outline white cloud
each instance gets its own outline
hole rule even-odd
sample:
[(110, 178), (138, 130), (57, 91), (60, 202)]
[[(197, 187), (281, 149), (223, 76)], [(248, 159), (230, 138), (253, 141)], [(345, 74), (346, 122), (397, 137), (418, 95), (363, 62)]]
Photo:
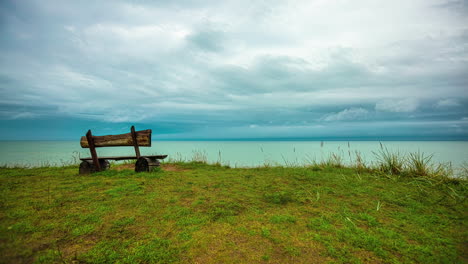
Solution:
[(27, 111), (17, 111), (19, 112), (13, 111), (1, 111), (0, 113), (0, 117), (10, 120), (29, 119), (33, 119), (37, 118), (41, 116), (39, 113), (35, 113)]
[(404, 99), (399, 99), (401, 100), (392, 99), (384, 100), (377, 102), (375, 108), (377, 111), (390, 112), (412, 112), (416, 110), (418, 108), (419, 104), (418, 100), (417, 100), (413, 98), (408, 98)]
[(435, 106), (437, 107), (435, 108), (444, 108), (455, 107), (460, 106), (460, 104), (457, 99), (453, 99), (449, 98), (451, 99), (443, 99), (438, 101)]
[(344, 121), (359, 120), (363, 120), (368, 118), (369, 112), (368, 110), (361, 108), (349, 108), (337, 113), (334, 113), (328, 114), (322, 117), (321, 120), (326, 121)]
[(120, 56), (144, 59), (150, 56), (157, 56), (166, 55), (183, 47), (185, 37), (190, 33), (189, 29), (182, 25), (175, 24), (165, 25), (157, 25), (149, 23), (142, 25), (103, 24), (94, 24), (82, 30), (82, 41), (89, 44), (81, 47), (83, 52), (98, 56), (114, 54)]

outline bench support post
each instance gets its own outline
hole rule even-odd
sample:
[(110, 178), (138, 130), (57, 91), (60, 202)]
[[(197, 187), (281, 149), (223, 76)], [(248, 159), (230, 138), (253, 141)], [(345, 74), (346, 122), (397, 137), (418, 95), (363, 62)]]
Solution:
[(86, 137), (89, 145), (90, 151), (93, 161), (93, 163), (95, 167), (95, 171), (99, 172), (100, 170), (101, 172), (101, 168), (97, 155), (91, 130), (88, 130)]
[(137, 159), (139, 159), (141, 155), (140, 154), (137, 138), (134, 126), (131, 127), (131, 132), (133, 143), (134, 146)]

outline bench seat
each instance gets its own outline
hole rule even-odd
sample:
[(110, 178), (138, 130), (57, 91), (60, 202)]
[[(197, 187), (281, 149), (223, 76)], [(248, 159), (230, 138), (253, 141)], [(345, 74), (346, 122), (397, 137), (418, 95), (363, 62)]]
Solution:
[[(107, 157), (98, 157), (99, 160), (124, 160), (139, 159), (135, 156), (111, 156)], [(169, 155), (143, 155), (145, 156), (140, 156), (144, 158), (157, 159), (164, 159)], [(93, 160), (92, 159), (92, 157), (87, 157), (85, 158), (80, 158), (80, 160), (85, 161)]]

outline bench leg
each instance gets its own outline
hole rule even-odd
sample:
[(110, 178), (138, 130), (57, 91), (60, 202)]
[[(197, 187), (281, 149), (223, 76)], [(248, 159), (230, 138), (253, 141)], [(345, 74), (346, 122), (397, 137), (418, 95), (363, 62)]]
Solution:
[(135, 172), (149, 172), (153, 171), (156, 167), (160, 166), (160, 162), (156, 158), (140, 157), (137, 161), (135, 165)]
[(108, 170), (110, 167), (110, 162), (107, 160), (99, 160), (100, 164), (101, 170), (102, 171)]
[[(96, 169), (94, 165), (92, 160), (85, 160), (80, 163), (79, 170), (79, 174), (88, 174), (96, 172)], [(105, 160), (99, 160), (101, 169), (101, 171), (104, 171), (110, 168), (110, 164), (109, 161)]]

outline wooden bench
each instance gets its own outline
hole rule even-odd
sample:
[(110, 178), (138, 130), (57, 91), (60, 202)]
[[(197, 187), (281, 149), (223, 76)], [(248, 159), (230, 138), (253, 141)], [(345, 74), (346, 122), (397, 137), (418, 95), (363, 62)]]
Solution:
[[(148, 155), (142, 156), (140, 153), (139, 147), (151, 147), (151, 135), (152, 131), (150, 129), (146, 130), (136, 131), (133, 125), (130, 133), (115, 135), (93, 136), (90, 129), (85, 136), (81, 137), (80, 144), (82, 148), (90, 148), (91, 157), (84, 158), (80, 158), (81, 162), (79, 169), (79, 174), (87, 174), (95, 172), (107, 170), (110, 166), (109, 160), (129, 160), (136, 159), (135, 170), (137, 172), (146, 172), (151, 171), (160, 165), (159, 161), (167, 157), (167, 155)], [(115, 147), (118, 146), (134, 146), (136, 156), (120, 156), (98, 157), (96, 150), (99, 147)]]

